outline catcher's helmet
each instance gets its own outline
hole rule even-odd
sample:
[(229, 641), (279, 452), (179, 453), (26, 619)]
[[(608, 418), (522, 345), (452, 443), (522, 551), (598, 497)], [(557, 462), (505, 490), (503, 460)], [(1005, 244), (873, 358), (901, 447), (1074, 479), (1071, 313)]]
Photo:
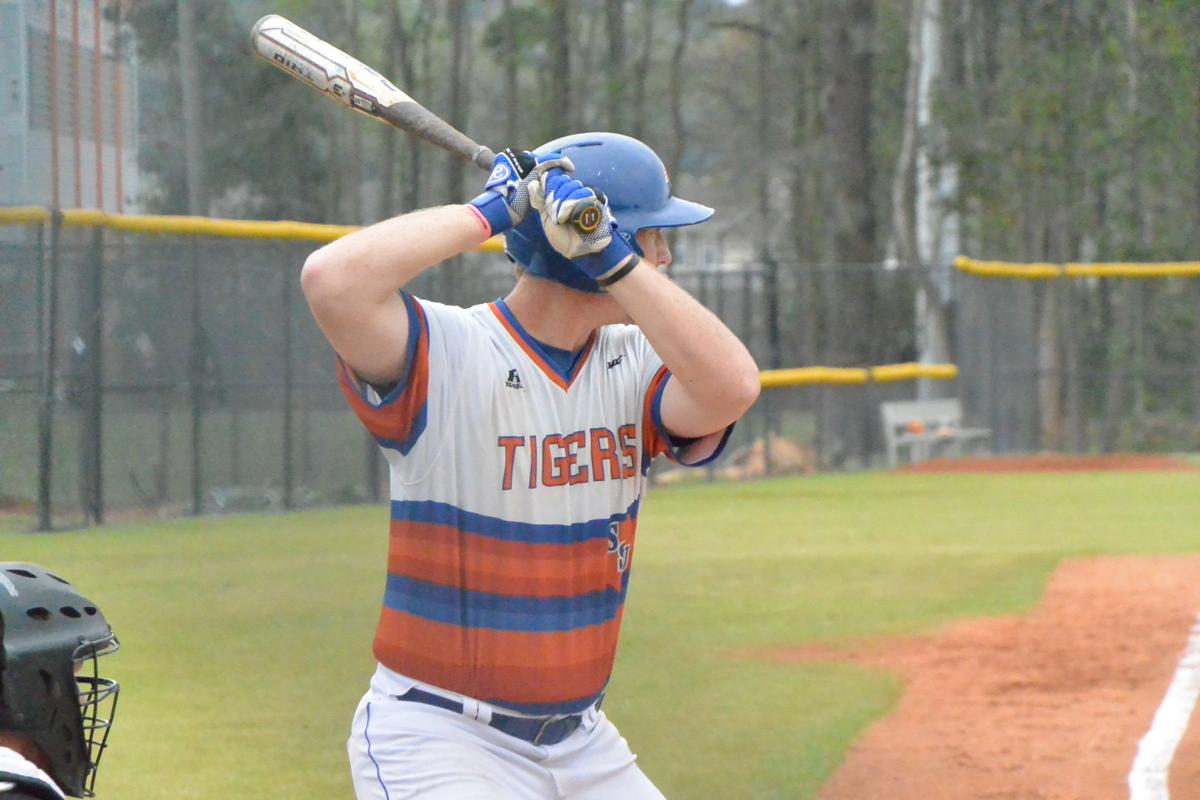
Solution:
[[(641, 255), (634, 235), (641, 229), (677, 227), (701, 223), (713, 215), (713, 208), (671, 196), (669, 176), (662, 161), (649, 146), (634, 138), (614, 133), (596, 132), (569, 135), (546, 143), (535, 150), (539, 155), (557, 151), (570, 158), (576, 167), (572, 176), (606, 197), (621, 234), (632, 248)], [(580, 291), (596, 293), (602, 291), (596, 282), (552, 248), (544, 234), (539, 216), (532, 212), (522, 223), (506, 233), (506, 252), (529, 273), (546, 278)]]
[(105, 746), (118, 693), (118, 683), (98, 676), (96, 658), (116, 650), (119, 642), (99, 609), (64, 579), (35, 564), (0, 561), (0, 731), (22, 734), (35, 743), (48, 763), (48, 773), (68, 795), (92, 797), (97, 766)]

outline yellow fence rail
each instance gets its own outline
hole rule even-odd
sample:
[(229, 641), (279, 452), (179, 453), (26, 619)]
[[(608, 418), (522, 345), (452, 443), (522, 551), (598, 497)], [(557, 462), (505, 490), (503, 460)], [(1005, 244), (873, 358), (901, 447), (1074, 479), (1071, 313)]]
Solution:
[(1200, 277), (1200, 262), (1157, 262), (1141, 263), (1127, 262), (1089, 263), (1023, 263), (981, 260), (959, 255), (954, 262), (955, 268), (962, 272), (982, 277), (1034, 280), (1056, 279), (1063, 277), (1097, 277), (1151, 279), (1174, 277)]
[(763, 371), (760, 376), (762, 389), (812, 385), (859, 385), (871, 382), (881, 383), (920, 379), (951, 380), (958, 376), (958, 367), (953, 364), (902, 363), (861, 368), (839, 368), (820, 366), (770, 370)]
[[(227, 238), (329, 242), (360, 229), (360, 226), (311, 223), (284, 220), (277, 221), (238, 220), (191, 216), (113, 214), (93, 209), (69, 209), (61, 211), (63, 227), (102, 227), (116, 231), (162, 235), (206, 236)], [(53, 213), (50, 209), (39, 207), (0, 208), (0, 225), (38, 224), (52, 221)], [(502, 239), (493, 236), (478, 249), (487, 252), (502, 252), (504, 248)]]

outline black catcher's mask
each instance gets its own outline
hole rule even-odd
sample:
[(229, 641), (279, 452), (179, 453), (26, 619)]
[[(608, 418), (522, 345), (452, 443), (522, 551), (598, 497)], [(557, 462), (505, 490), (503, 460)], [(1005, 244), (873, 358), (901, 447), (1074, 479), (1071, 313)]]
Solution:
[(49, 764), (49, 774), (68, 795), (92, 797), (98, 762), (105, 748), (118, 693), (117, 682), (99, 677), (97, 658), (118, 649), (118, 640), (99, 609), (64, 579), (35, 564), (0, 561), (0, 731), (24, 734), (36, 744)]

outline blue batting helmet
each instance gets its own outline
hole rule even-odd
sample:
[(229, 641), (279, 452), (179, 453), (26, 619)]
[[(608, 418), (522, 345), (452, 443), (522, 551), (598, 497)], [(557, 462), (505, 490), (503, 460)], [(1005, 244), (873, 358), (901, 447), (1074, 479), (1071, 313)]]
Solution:
[[(713, 208), (672, 196), (669, 177), (662, 161), (652, 149), (637, 139), (615, 133), (595, 132), (569, 135), (544, 144), (535, 150), (539, 155), (557, 151), (570, 158), (576, 168), (571, 176), (605, 196), (620, 233), (631, 247), (640, 255), (635, 235), (640, 229), (688, 226), (702, 222), (714, 214)], [(595, 281), (552, 248), (545, 236), (539, 215), (532, 213), (520, 224), (506, 233), (506, 252), (529, 273), (554, 281), (580, 291), (596, 293), (602, 291)]]

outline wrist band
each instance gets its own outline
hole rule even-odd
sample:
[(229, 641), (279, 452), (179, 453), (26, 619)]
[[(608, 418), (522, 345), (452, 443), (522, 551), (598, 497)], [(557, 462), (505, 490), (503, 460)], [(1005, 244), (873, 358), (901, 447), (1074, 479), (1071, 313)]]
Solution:
[(626, 264), (609, 275), (602, 278), (598, 278), (597, 282), (601, 287), (606, 288), (610, 286), (626, 276), (637, 266), (640, 260), (635, 254)]
[(466, 206), (473, 214), (476, 220), (480, 225), (486, 237), (492, 236), (491, 226), (487, 218), (478, 207), (471, 203), (467, 203)]

